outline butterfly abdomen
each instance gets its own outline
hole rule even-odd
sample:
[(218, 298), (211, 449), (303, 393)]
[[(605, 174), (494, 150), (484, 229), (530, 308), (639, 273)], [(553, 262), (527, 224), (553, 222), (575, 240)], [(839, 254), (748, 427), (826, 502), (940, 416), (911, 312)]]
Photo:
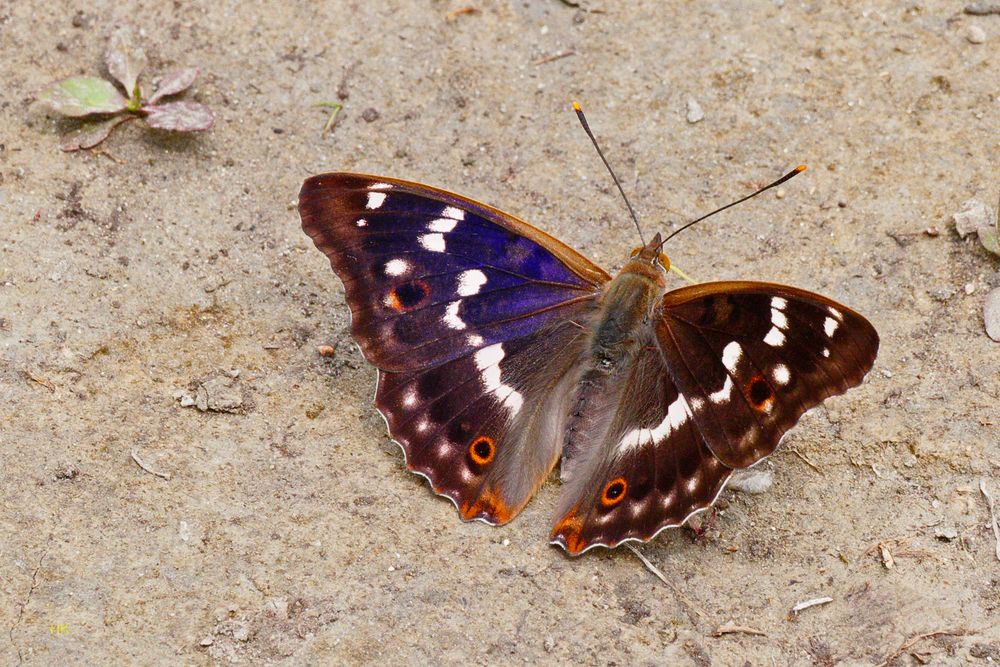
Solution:
[(596, 369), (610, 372), (632, 358), (644, 338), (643, 332), (648, 331), (647, 322), (660, 301), (665, 290), (663, 271), (645, 261), (633, 260), (627, 264), (609, 285), (602, 299), (600, 314), (597, 319), (591, 343), (592, 360)]

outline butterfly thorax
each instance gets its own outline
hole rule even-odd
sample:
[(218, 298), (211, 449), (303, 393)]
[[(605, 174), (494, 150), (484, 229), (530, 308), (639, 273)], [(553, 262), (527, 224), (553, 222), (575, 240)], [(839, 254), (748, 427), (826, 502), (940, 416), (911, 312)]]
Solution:
[(604, 372), (611, 372), (635, 355), (644, 338), (643, 332), (648, 330), (648, 321), (658, 307), (666, 289), (665, 272), (659, 263), (638, 257), (628, 262), (613, 280), (609, 282), (601, 301), (601, 307), (591, 342), (591, 356), (595, 369)]

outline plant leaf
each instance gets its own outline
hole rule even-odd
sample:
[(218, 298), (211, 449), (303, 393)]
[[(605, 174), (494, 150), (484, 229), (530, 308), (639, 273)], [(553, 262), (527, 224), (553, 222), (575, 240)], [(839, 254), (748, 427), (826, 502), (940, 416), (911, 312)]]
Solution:
[(72, 77), (52, 84), (38, 95), (38, 100), (56, 112), (67, 117), (78, 117), (101, 113), (115, 113), (126, 109), (128, 102), (111, 82), (97, 77)]
[(996, 228), (985, 227), (978, 230), (978, 236), (981, 243), (986, 250), (996, 255), (1000, 256), (1000, 231)]
[(104, 141), (115, 127), (136, 117), (132, 115), (121, 115), (98, 121), (89, 121), (84, 123), (76, 130), (66, 137), (60, 145), (60, 149), (66, 152), (71, 152), (79, 150), (92, 148)]
[(136, 86), (139, 75), (146, 65), (146, 55), (144, 51), (137, 43), (131, 29), (127, 27), (122, 27), (113, 33), (110, 39), (109, 47), (105, 57), (108, 70), (111, 75), (122, 84), (126, 92), (136, 108), (139, 104), (139, 92)]
[(206, 131), (214, 125), (215, 119), (210, 109), (206, 106), (197, 102), (185, 101), (179, 101), (151, 106), (146, 106), (141, 109), (147, 113), (145, 120), (149, 126), (158, 129), (185, 132)]
[(156, 104), (158, 100), (164, 97), (179, 94), (191, 86), (199, 73), (198, 68), (184, 68), (167, 73), (161, 80), (155, 93), (149, 101), (149, 104)]

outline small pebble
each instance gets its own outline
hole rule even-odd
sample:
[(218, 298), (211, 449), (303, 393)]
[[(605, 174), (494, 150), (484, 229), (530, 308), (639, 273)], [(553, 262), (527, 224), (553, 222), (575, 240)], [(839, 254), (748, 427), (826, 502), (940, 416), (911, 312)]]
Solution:
[(983, 44), (986, 40), (986, 35), (984, 30), (980, 27), (976, 25), (970, 25), (966, 32), (966, 37), (967, 41), (973, 44)]
[(952, 541), (958, 538), (958, 531), (953, 527), (940, 527), (935, 530), (935, 537), (942, 541)]
[(983, 310), (983, 314), (986, 331), (990, 338), (995, 341), (1000, 342), (1000, 287), (994, 289), (987, 295)]
[(323, 357), (331, 357), (335, 356), (335, 348), (330, 345), (319, 345), (317, 349), (318, 354)]
[(776, 191), (775, 195), (777, 199), (784, 199), (786, 195), (786, 191), (782, 188), (780, 188)]
[(505, 546), (509, 546), (510, 544), (510, 540), (506, 538), (502, 540), (502, 545)]
[(213, 644), (213, 639), (210, 637), (206, 637), (200, 641), (200, 646), (206, 647), (214, 645)]
[(180, 407), (189, 407), (193, 406), (197, 403), (194, 398), (188, 395), (183, 395), (180, 399)]
[(971, 283), (967, 283), (964, 288), (965, 292), (967, 295), (971, 295), (976, 291), (976, 287), (975, 284)]
[(362, 112), (362, 118), (365, 122), (370, 123), (376, 121), (380, 116), (380, 114), (375, 108), (369, 107)]
[(704, 119), (705, 115), (699, 103), (694, 98), (689, 96), (687, 99), (687, 111), (686, 118), (688, 122), (694, 124)]

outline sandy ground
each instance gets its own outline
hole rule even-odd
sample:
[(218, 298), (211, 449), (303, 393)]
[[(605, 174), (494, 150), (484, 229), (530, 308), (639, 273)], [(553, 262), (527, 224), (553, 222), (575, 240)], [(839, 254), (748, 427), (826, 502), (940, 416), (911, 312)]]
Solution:
[[(996, 202), (1000, 149), (1000, 16), (965, 16), (961, 2), (583, 2), (590, 12), (558, 2), (97, 2), (29, 1), (0, 6), (0, 643), (0, 664), (113, 664), (550, 663), (719, 665), (878, 664), (916, 634), (950, 632), (912, 641), (895, 665), (1000, 662), (1000, 571), (980, 479), (1000, 498), (1000, 347), (985, 336), (979, 310), (986, 290), (1000, 283), (997, 259), (955, 233), (949, 218), (968, 197)], [(812, 168), (783, 189), (677, 237), (673, 261), (700, 280), (743, 278), (785, 282), (825, 293), (868, 315), (883, 337), (877, 366), (863, 386), (806, 415), (770, 462), (776, 483), (764, 496), (726, 493), (714, 526), (699, 538), (686, 529), (667, 532), (641, 550), (667, 577), (665, 586), (625, 548), (571, 559), (546, 541), (559, 483), (549, 484), (518, 520), (503, 529), (460, 522), (453, 507), (407, 471), (370, 402), (376, 375), (351, 344), (342, 288), (300, 229), (294, 203), (302, 178), (327, 169), (359, 170), (418, 180), (471, 195), (525, 217), (613, 270), (636, 241), (616, 192), (568, 107), (572, 98), (584, 102), (648, 229), (668, 229), (804, 162)], [(30, 108), (33, 94), (56, 77), (97, 72), (111, 27), (126, 22), (144, 30), (153, 74), (181, 64), (204, 68), (192, 94), (220, 118), (212, 133), (188, 139), (155, 134), (134, 123), (121, 129), (95, 154), (62, 154), (56, 146), (67, 125)], [(327, 112), (312, 105), (339, 97), (346, 106), (332, 134), (320, 137)], [(179, 405), (207, 381), (214, 412)], [(794, 604), (819, 596), (833, 601), (792, 614)], [(701, 105), (704, 120), (687, 122), (689, 97)], [(714, 636), (727, 623), (761, 631)], [(468, 4), (480, 10), (449, 21), (445, 15)], [(985, 44), (967, 40), (970, 25), (984, 30)], [(316, 354), (322, 343), (337, 347), (332, 359)]]

